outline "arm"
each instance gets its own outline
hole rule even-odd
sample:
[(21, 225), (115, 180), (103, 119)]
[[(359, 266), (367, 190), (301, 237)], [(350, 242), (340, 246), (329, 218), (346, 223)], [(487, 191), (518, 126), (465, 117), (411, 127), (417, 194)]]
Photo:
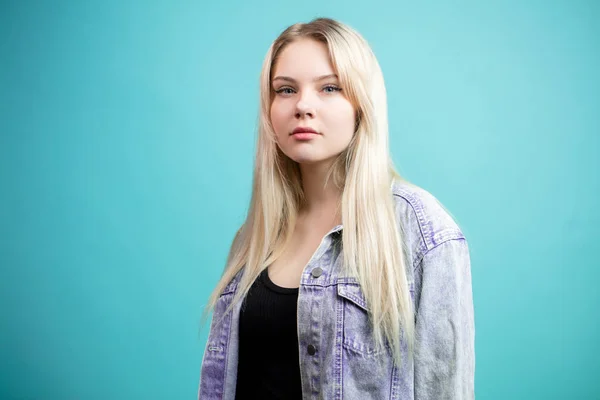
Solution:
[(466, 400), (474, 399), (474, 371), (475, 363), (474, 340), (474, 315), (469, 252), (466, 239), (452, 239), (438, 245), (427, 252), (415, 270), (415, 280), (420, 290), (416, 299), (415, 354), (415, 400), (443, 400), (447, 399)]

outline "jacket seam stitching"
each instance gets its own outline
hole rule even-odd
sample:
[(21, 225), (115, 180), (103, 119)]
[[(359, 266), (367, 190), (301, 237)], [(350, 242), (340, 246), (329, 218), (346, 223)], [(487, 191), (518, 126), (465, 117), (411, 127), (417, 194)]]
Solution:
[(461, 233), (456, 232), (458, 236), (448, 238), (445, 240), (435, 245), (431, 248), (418, 257), (417, 257), (416, 261), (413, 266), (413, 272), (420, 265), (425, 256), (438, 247), (446, 243), (453, 241), (458, 241), (463, 240), (461, 241), (466, 241), (466, 238), (463, 236), (459, 234)]
[(415, 213), (418, 222), (419, 230), (423, 242), (427, 243), (427, 240), (424, 233), (423, 228), (424, 223), (423, 216), (420, 210), (417, 209), (413, 203), (414, 200), (411, 198), (409, 198), (409, 195), (398, 193), (393, 193), (394, 196), (404, 199), (410, 206)]
[(231, 314), (229, 322), (227, 337), (226, 351), (225, 355), (224, 366), (223, 375), (223, 379), (222, 394), (225, 395), (225, 385), (227, 376), (227, 372), (228, 368), (230, 351), (229, 351), (231, 339), (231, 330), (233, 318), (233, 311), (232, 309), (229, 313)]

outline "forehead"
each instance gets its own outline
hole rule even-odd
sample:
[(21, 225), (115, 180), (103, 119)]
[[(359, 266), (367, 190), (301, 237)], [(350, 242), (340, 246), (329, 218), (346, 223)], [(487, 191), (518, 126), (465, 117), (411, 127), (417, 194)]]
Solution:
[(331, 62), (328, 49), (326, 44), (312, 39), (300, 39), (289, 44), (279, 53), (272, 76), (283, 75), (299, 79), (305, 78), (310, 79), (319, 76), (335, 73), (334, 68)]

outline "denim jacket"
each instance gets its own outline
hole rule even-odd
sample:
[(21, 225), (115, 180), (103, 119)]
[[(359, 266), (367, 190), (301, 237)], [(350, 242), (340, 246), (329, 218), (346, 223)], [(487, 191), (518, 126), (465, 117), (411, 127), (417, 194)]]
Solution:
[[(406, 345), (401, 343), (403, 361), (399, 367), (387, 350), (376, 351), (367, 314), (368, 307), (357, 280), (341, 271), (341, 224), (331, 230), (325, 237), (302, 273), (298, 297), (297, 317), (302, 391), (304, 400), (331, 399), (357, 400), (370, 399), (434, 400), (453, 399), (469, 400), (474, 398), (475, 336), (469, 249), (465, 237), (453, 219), (428, 191), (403, 181), (393, 181), (391, 193), (395, 202), (396, 217), (406, 244), (405, 252), (408, 283), (415, 311), (415, 338), (414, 359), (407, 358)], [(231, 302), (237, 288), (240, 272), (224, 289), (214, 309), (211, 326), (203, 357), (198, 396), (200, 400), (235, 400), (238, 353), (238, 330), (240, 303), (223, 320), (219, 326), (214, 326)]]

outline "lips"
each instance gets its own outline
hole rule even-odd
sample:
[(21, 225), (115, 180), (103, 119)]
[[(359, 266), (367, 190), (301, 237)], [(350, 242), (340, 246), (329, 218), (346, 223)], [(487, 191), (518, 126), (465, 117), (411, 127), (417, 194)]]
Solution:
[(311, 128), (307, 127), (297, 127), (292, 131), (292, 135), (297, 134), (308, 133), (316, 134), (319, 133), (315, 130)]

